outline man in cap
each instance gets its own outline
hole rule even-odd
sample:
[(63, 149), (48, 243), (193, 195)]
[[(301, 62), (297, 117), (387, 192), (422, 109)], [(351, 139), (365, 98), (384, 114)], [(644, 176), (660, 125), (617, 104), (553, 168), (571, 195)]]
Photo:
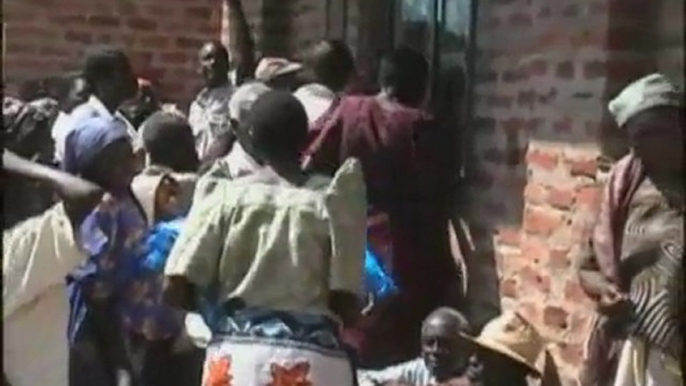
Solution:
[(465, 317), (456, 310), (448, 308), (439, 308), (430, 314), (424, 321), (421, 331), (421, 337), (422, 357), (378, 371), (360, 371), (358, 377), (360, 386), (393, 385), (422, 386), (437, 385), (443, 383), (457, 384), (466, 386), (477, 385), (477, 375), (470, 363), (473, 347), (465, 337), (469, 333), (470, 327)]
[(261, 167), (249, 152), (251, 145), (247, 133), (246, 120), (255, 101), (262, 95), (268, 92), (270, 88), (259, 82), (250, 82), (238, 88), (228, 104), (230, 120), (234, 138), (230, 152), (224, 157), (216, 161), (210, 168), (198, 181), (195, 197), (207, 195), (211, 192), (217, 179), (234, 179), (251, 173)]
[[(684, 204), (683, 93), (663, 74), (652, 74), (628, 85), (608, 106), (619, 127), (627, 132), (631, 149), (627, 155), (614, 165), (604, 192), (598, 219), (591, 240), (579, 262), (579, 279), (586, 293), (596, 301), (598, 316), (588, 339), (582, 383), (591, 386), (610, 385), (621, 386), (682, 385), (679, 361), (683, 356), (684, 301), (683, 294), (683, 236)], [(645, 358), (637, 372), (633, 358)]]

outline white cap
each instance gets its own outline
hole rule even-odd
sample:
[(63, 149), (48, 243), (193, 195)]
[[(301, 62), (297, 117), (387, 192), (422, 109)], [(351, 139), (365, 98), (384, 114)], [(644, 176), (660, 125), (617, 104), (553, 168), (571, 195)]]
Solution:
[(284, 58), (267, 57), (260, 60), (260, 61), (255, 71), (255, 79), (264, 82), (268, 82), (279, 76), (301, 71), (303, 68), (302, 64), (290, 61)]
[(655, 73), (636, 81), (625, 88), (615, 99), (610, 102), (608, 107), (610, 112), (613, 116), (620, 127), (624, 126), (630, 118), (642, 112), (656, 107), (669, 106), (679, 107), (682, 106), (683, 95), (679, 88), (666, 77), (661, 74)]

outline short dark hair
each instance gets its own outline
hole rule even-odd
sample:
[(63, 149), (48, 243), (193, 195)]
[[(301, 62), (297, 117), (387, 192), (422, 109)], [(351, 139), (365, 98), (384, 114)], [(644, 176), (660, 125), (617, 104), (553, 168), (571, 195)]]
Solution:
[(94, 87), (99, 81), (109, 79), (118, 71), (125, 67), (130, 65), (127, 55), (122, 50), (115, 47), (105, 46), (99, 46), (88, 50), (83, 68), (83, 76), (90, 87)]
[(203, 46), (203, 47), (208, 46), (212, 46), (216, 50), (217, 54), (218, 57), (224, 60), (228, 65), (229, 61), (229, 54), (227, 48), (218, 40), (213, 40), (206, 42)]
[(304, 107), (290, 92), (275, 90), (264, 94), (255, 101), (246, 124), (252, 129), (251, 142), (250, 146), (258, 158), (265, 157), (270, 159), (298, 156), (307, 138), (308, 120)]
[(400, 47), (384, 57), (381, 62), (379, 75), (380, 79), (380, 85), (384, 88), (388, 88), (392, 89), (396, 98), (400, 101), (404, 103), (414, 104), (419, 103), (424, 96), (426, 89), (429, 66), (427, 61), (421, 53), (406, 47)]
[(314, 45), (309, 51), (306, 57), (305, 61), (319, 82), (331, 88), (336, 91), (343, 89), (351, 76), (355, 70), (355, 64), (353, 56), (348, 46), (344, 41), (332, 39), (322, 41)]
[(195, 143), (191, 128), (187, 120), (180, 116), (164, 111), (157, 111), (147, 118), (141, 127), (141, 135), (145, 149), (151, 159), (152, 163), (168, 167), (176, 172), (195, 172), (199, 166), (198, 154), (195, 148)]

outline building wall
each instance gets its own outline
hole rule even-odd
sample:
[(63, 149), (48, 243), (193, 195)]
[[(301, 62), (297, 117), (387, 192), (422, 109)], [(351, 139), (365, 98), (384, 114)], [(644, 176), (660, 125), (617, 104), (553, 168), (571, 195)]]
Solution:
[(100, 43), (116, 45), (126, 50), (130, 57), (137, 73), (159, 83), (162, 95), (175, 102), (187, 103), (198, 90), (200, 79), (196, 72), (197, 52), (203, 41), (219, 38), (221, 19), (221, 9), (218, 1), (210, 0), (182, 1), (177, 0), (4, 0), (3, 5), (3, 21), (6, 25), (5, 32), (6, 47), (3, 58), (4, 76), (8, 93), (16, 92), (18, 85), (24, 80), (57, 75), (66, 71), (80, 69), (86, 47)]
[(660, 4), (651, 2), (600, 0), (549, 1), (543, 0), (480, 0), (477, 44), (478, 48), (475, 123), (469, 130), (473, 133), (471, 167), (468, 171), (470, 220), (476, 237), (477, 253), (473, 260), (472, 317), (487, 319), (496, 306), (519, 310), (538, 326), (561, 370), (566, 385), (574, 385), (582, 355), (582, 344), (587, 334), (593, 307), (579, 286), (573, 267), (581, 246), (588, 240), (597, 212), (606, 170), (600, 168), (600, 155), (621, 156), (626, 150), (624, 139), (606, 112), (607, 102), (630, 81), (659, 69), (673, 75), (683, 72), (683, 15), (680, 20), (671, 14), (684, 2), (667, 0)]

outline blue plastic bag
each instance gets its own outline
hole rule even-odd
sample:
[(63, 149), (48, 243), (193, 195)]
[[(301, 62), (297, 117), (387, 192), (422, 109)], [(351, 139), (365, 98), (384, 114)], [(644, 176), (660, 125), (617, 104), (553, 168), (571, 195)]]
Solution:
[(170, 221), (162, 222), (155, 225), (152, 230), (146, 241), (146, 255), (143, 261), (143, 266), (156, 272), (162, 272), (175, 241), (178, 236), (184, 221), (183, 217)]
[(398, 289), (392, 277), (385, 270), (382, 262), (369, 246), (367, 246), (365, 254), (365, 289), (367, 294), (372, 294), (377, 299), (383, 299), (398, 292)]

